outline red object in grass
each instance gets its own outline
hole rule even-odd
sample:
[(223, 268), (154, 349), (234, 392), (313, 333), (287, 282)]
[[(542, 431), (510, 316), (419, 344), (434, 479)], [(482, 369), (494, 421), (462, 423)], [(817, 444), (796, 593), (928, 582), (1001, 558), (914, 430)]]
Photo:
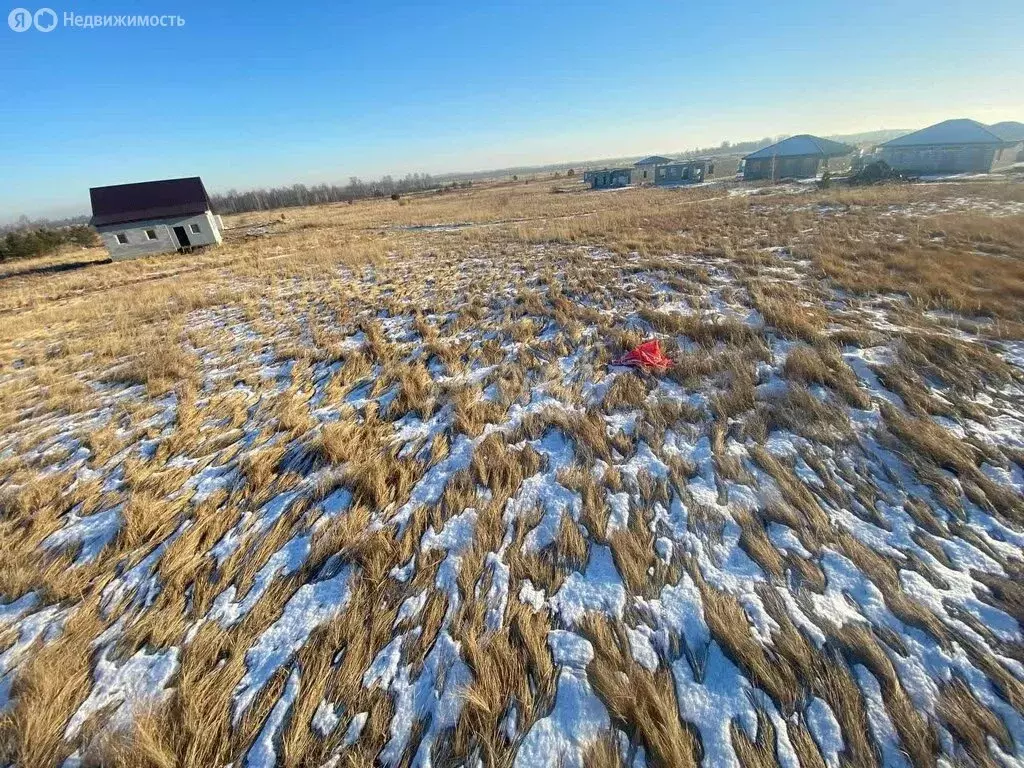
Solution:
[(662, 352), (659, 341), (655, 339), (651, 339), (638, 346), (625, 355), (613, 361), (613, 365), (636, 367), (646, 371), (664, 372), (670, 366), (672, 361)]

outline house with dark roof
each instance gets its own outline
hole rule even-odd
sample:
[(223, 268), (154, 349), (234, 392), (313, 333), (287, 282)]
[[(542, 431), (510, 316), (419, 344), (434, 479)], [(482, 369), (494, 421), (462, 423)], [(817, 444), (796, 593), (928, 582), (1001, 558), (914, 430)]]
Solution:
[(209, 197), (199, 176), (90, 188), (92, 215), (90, 222), (98, 231), (112, 258), (118, 260), (169, 252), (186, 252), (196, 247), (221, 244), (221, 218), (212, 213)]
[(648, 184), (654, 182), (657, 167), (674, 162), (672, 159), (662, 156), (649, 156), (634, 163), (634, 170), (632, 176), (632, 180), (634, 184)]
[(830, 159), (849, 155), (856, 151), (854, 147), (827, 139), (807, 134), (803, 134), (790, 137), (743, 157), (742, 166), (744, 180), (778, 180), (788, 178), (815, 178), (823, 164), (826, 169)]
[(906, 173), (929, 174), (964, 173), (987, 173), (1016, 163), (1022, 141), (1004, 138), (991, 128), (971, 119), (950, 119), (894, 139), (879, 146), (881, 158), (894, 169)]

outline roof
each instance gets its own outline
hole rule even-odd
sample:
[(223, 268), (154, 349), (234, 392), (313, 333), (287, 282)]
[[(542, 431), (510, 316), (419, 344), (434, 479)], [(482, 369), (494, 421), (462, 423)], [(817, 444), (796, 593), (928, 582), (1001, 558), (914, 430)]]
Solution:
[(634, 163), (634, 166), (666, 164), (674, 161), (670, 158), (659, 156), (649, 156)]
[(880, 146), (893, 148), (943, 145), (973, 144), (978, 145), (1001, 145), (1006, 141), (981, 123), (968, 119), (950, 119), (886, 142)]
[(210, 209), (209, 198), (200, 177), (188, 177), (91, 188), (90, 195), (93, 215), (89, 223), (95, 226), (118, 224), (174, 216), (185, 216), (203, 213)]
[(1015, 142), (1024, 141), (1024, 123), (1013, 121), (1005, 121), (988, 126), (989, 131), (997, 135), (1005, 141)]
[(854, 147), (827, 139), (807, 134), (793, 136), (759, 150), (744, 157), (744, 160), (777, 157), (802, 156), (836, 157), (852, 153), (856, 151)]

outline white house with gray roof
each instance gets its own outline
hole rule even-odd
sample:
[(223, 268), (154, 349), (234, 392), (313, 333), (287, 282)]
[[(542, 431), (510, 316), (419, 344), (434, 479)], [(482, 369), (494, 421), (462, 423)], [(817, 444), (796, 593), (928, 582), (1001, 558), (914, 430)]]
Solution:
[(1005, 128), (988, 127), (971, 119), (950, 119), (894, 139), (879, 146), (881, 157), (891, 168), (905, 173), (926, 174), (971, 173), (987, 173), (1016, 163), (1022, 145), (1022, 141), (998, 135)]

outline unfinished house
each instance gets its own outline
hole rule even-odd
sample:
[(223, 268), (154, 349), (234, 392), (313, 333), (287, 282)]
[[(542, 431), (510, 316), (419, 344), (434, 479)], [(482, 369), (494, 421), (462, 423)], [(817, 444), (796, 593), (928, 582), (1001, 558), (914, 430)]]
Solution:
[(633, 183), (639, 185), (655, 183), (656, 167), (675, 162), (670, 158), (659, 156), (649, 156), (634, 163), (633, 178)]
[(892, 140), (881, 145), (879, 149), (882, 159), (898, 172), (918, 174), (986, 173), (1016, 164), (1022, 141), (1004, 138), (991, 128), (971, 119), (950, 119)]
[(856, 151), (854, 147), (827, 139), (806, 134), (787, 138), (744, 157), (742, 163), (744, 180), (772, 180), (813, 178), (817, 176), (820, 170), (827, 169), (831, 159), (850, 155)]
[(601, 189), (623, 187), (631, 185), (632, 169), (628, 168), (607, 169), (589, 170), (584, 172), (584, 182), (588, 184), (593, 189)]
[(661, 186), (665, 186), (700, 183), (714, 174), (714, 162), (710, 160), (673, 161), (662, 165), (655, 166), (654, 184)]
[(988, 126), (989, 130), (1005, 141), (1012, 142), (1018, 144), (1017, 162), (1024, 162), (1024, 123), (1013, 121), (1005, 121)]
[(92, 224), (99, 233), (113, 261), (170, 252), (186, 252), (196, 247), (221, 244), (221, 218), (213, 214), (207, 193), (199, 176), (91, 188)]

